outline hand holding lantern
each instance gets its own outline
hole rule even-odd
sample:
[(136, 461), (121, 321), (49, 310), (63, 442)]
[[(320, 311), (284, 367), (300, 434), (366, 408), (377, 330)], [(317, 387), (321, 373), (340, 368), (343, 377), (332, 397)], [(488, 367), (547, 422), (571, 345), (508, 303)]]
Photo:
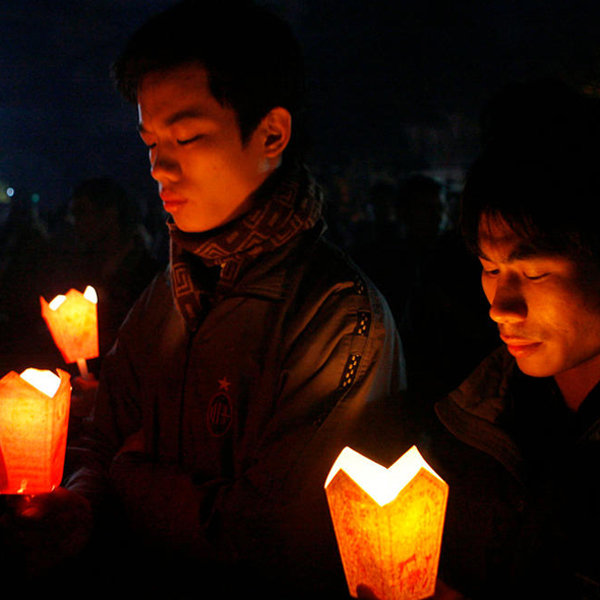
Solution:
[(0, 516), (0, 534), (4, 550), (3, 559), (8, 558), (8, 564), (3, 565), (3, 581), (5, 585), (10, 581), (10, 577), (14, 574), (16, 579), (15, 583), (22, 583), (24, 576), (29, 582), (29, 577), (36, 578), (71, 557), (78, 555), (86, 546), (90, 539), (93, 527), (93, 516), (90, 504), (82, 495), (62, 487), (57, 487), (52, 492), (33, 495), (18, 495), (6, 496), (4, 511)]
[[(26, 576), (36, 576), (67, 558), (78, 554), (87, 544), (92, 530), (93, 520), (90, 504), (83, 496), (61, 487), (67, 438), (71, 390), (69, 374), (58, 369), (56, 374), (50, 371), (30, 368), (19, 374), (11, 371), (0, 380), (0, 494), (4, 495), (4, 509), (0, 515), (0, 534), (4, 549), (13, 562), (17, 573), (24, 571)], [(11, 573), (4, 570), (5, 580)]]

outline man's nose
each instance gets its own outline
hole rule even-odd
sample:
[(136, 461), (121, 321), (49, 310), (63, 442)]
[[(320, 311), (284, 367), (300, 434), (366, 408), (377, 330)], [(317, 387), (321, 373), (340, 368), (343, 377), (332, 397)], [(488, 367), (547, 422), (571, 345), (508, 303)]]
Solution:
[(154, 179), (160, 182), (171, 181), (177, 180), (181, 173), (181, 168), (178, 161), (165, 149), (154, 148), (150, 153), (151, 175)]
[(527, 303), (521, 285), (515, 277), (507, 276), (500, 276), (497, 280), (493, 296), (490, 300), (490, 305), (489, 314), (492, 320), (498, 323), (514, 323), (522, 321), (527, 317)]

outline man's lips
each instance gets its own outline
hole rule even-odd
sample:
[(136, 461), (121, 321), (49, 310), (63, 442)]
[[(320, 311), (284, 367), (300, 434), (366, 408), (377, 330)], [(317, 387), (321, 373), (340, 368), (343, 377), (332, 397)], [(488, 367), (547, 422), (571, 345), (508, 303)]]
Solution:
[(501, 339), (505, 343), (510, 354), (516, 357), (527, 357), (534, 353), (540, 347), (542, 342), (530, 340), (529, 339), (500, 335)]
[(171, 192), (164, 190), (160, 192), (160, 196), (163, 203), (164, 208), (167, 210), (183, 205), (186, 201), (186, 199)]

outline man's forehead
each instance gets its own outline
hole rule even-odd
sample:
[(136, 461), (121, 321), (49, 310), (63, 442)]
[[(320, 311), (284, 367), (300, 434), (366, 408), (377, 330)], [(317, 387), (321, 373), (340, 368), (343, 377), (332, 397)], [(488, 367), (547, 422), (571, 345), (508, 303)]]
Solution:
[(479, 242), (487, 242), (489, 243), (513, 241), (518, 238), (516, 233), (508, 224), (505, 220), (499, 217), (493, 217), (486, 215), (482, 215), (479, 220), (478, 231), (478, 238)]
[(207, 86), (210, 78), (208, 71), (202, 63), (193, 60), (182, 63), (150, 70), (141, 77), (138, 84), (138, 92), (148, 86), (164, 85), (183, 86)]
[(142, 79), (138, 87), (138, 116), (141, 123), (143, 115), (152, 115), (156, 114), (169, 121), (178, 121), (184, 118), (202, 118), (217, 103), (210, 90), (206, 69), (200, 65), (193, 63), (167, 69), (148, 72)]
[(479, 244), (485, 243), (488, 244), (511, 244), (518, 243), (522, 238), (502, 217), (496, 216), (491, 216), (485, 214), (480, 217), (478, 227), (478, 240)]
[(478, 232), (478, 241), (479, 255), (483, 258), (491, 259), (493, 254), (495, 259), (502, 258), (503, 262), (508, 262), (547, 255), (549, 253), (534, 245), (532, 241), (518, 234), (505, 220), (500, 217), (490, 217), (485, 215), (480, 218)]

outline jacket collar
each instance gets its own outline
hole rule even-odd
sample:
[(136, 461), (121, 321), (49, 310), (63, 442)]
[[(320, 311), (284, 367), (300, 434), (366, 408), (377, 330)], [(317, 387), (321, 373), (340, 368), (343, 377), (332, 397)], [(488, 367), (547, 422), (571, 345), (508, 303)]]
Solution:
[(452, 434), (462, 441), (495, 457), (519, 480), (523, 480), (525, 464), (522, 454), (516, 443), (502, 427), (500, 421), (509, 403), (509, 385), (516, 368), (514, 360), (503, 346), (488, 356), (466, 381), (444, 399), (436, 404), (435, 409), (439, 419)]
[[(488, 357), (460, 387), (436, 405), (436, 413), (448, 430), (461, 440), (495, 457), (507, 467), (517, 478), (522, 479), (525, 473), (525, 455), (531, 454), (539, 445), (539, 451), (549, 453), (561, 448), (575, 448), (600, 441), (600, 383), (592, 390), (576, 414), (569, 413), (563, 406), (559, 390), (552, 378), (541, 379), (528, 377), (521, 373), (506, 348), (502, 346)], [(556, 436), (551, 432), (557, 427)], [(536, 434), (531, 438), (529, 431)]]

